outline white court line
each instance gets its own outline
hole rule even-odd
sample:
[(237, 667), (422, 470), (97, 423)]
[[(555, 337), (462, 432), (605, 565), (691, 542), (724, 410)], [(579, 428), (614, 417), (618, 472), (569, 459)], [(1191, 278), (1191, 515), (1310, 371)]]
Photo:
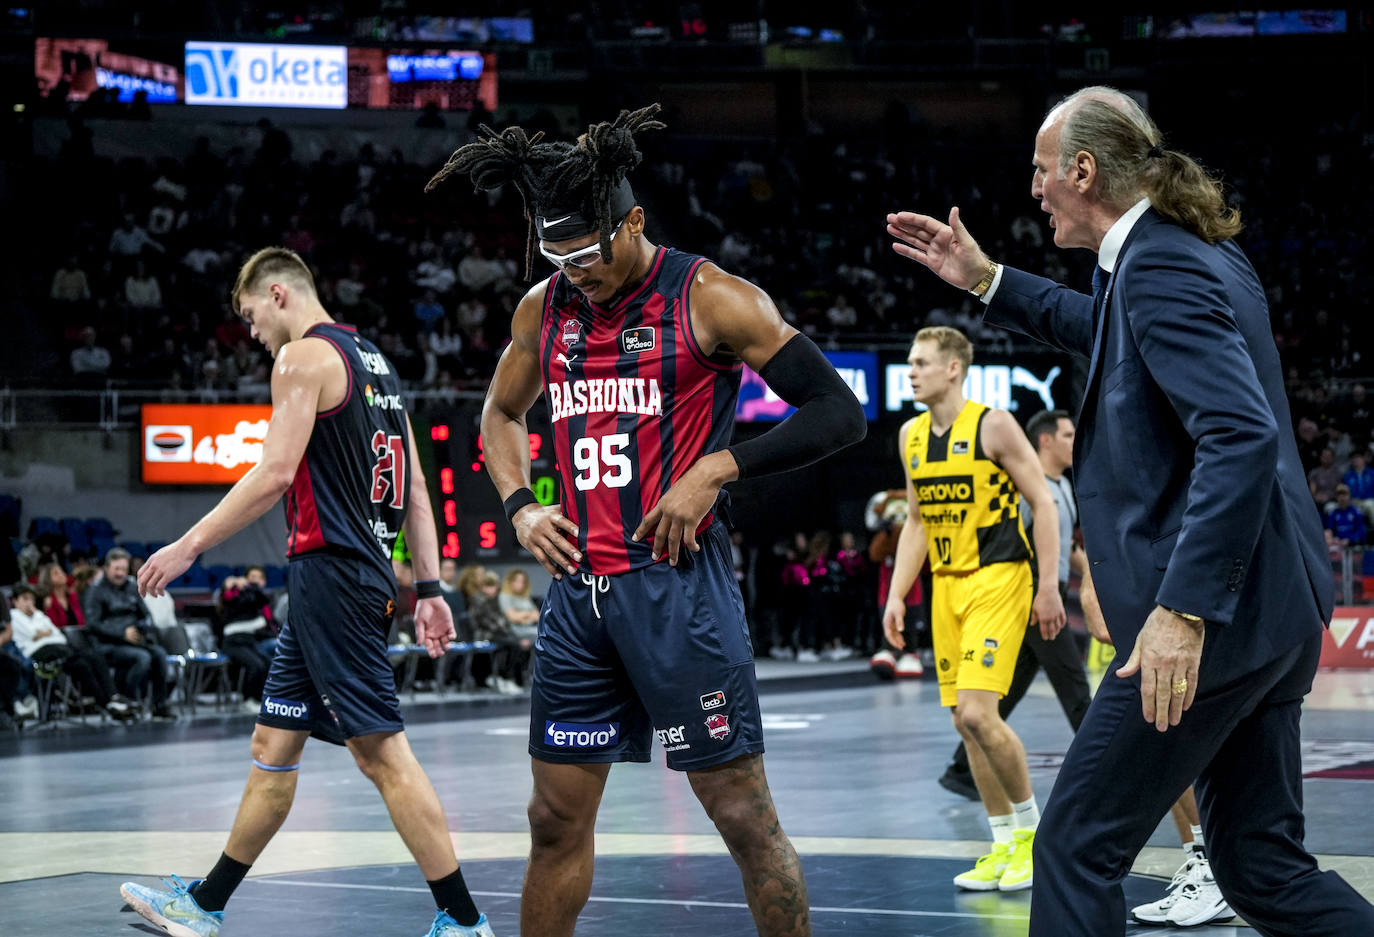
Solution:
[[(811, 906), (810, 911), (814, 913), (849, 913), (873, 915), (904, 916), (1028, 921), (1028, 915), (992, 914), (845, 907)], [(334, 883), (262, 878), (246, 880), (255, 884), (269, 884), (305, 887), (424, 893), (430, 893), (429, 888), (342, 883)], [(720, 902), (697, 900), (618, 898), (591, 896), (588, 901), (594, 902), (651, 905), (667, 905), (681, 907), (708, 907), (748, 910), (747, 904), (740, 902)], [(520, 893), (472, 891), (471, 895), (484, 897), (520, 898)]]

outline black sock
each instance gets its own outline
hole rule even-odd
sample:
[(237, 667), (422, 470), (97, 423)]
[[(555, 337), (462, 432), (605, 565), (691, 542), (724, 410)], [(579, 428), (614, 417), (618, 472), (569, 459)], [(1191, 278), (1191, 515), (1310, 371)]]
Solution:
[(453, 873), (441, 879), (427, 882), (432, 892), (437, 908), (444, 911), (461, 926), (471, 927), (479, 921), (480, 915), (464, 881), (461, 869), (456, 869)]
[(222, 911), (229, 898), (252, 866), (241, 863), (222, 853), (220, 859), (204, 880), (196, 884), (191, 891), (193, 897), (202, 910), (209, 912)]

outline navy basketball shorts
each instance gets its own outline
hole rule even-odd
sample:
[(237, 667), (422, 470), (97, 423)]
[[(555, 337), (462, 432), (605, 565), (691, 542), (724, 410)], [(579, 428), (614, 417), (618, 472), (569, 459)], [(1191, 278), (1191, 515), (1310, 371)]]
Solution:
[(715, 523), (699, 538), (700, 552), (681, 551), (677, 568), (663, 562), (615, 576), (567, 575), (551, 584), (539, 621), (533, 672), (529, 754), (538, 760), (557, 763), (647, 762), (655, 735), (665, 749), (669, 768), (686, 771), (706, 769), (764, 749), (755, 670), (742, 599), (735, 579), (724, 525)]
[(309, 731), (316, 737), (337, 744), (362, 735), (400, 731), (404, 729), (386, 644), (393, 609), (394, 583), (364, 561), (325, 553), (315, 553), (293, 559), (287, 568), (290, 608), (264, 688), (258, 723), (269, 727)]

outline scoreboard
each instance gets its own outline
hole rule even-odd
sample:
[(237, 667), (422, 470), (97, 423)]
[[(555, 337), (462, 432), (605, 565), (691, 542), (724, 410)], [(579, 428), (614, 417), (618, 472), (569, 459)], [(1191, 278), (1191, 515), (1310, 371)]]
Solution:
[[(507, 561), (534, 560), (519, 544), (486, 467), (486, 455), (480, 429), (481, 402), (473, 401), (436, 413), (428, 431), (436, 479), (430, 486), (437, 489), (437, 521), (442, 555), (465, 563), (486, 560)], [(527, 414), (527, 442), (533, 492), (541, 504), (548, 505), (559, 501), (554, 448), (543, 399)], [(424, 430), (416, 429), (423, 440)]]

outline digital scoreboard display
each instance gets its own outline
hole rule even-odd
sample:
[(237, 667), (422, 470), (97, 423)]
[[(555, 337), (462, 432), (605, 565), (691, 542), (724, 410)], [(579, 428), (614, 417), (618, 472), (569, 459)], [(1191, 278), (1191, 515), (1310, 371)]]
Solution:
[[(480, 403), (451, 410), (436, 418), (428, 431), (437, 479), (437, 521), (442, 555), (464, 563), (485, 560), (532, 561), (530, 554), (521, 547), (504, 512), (503, 504), (487, 471), (484, 441), (480, 432)], [(527, 441), (532, 490), (541, 504), (552, 504), (560, 501), (553, 442), (542, 402), (529, 412)], [(425, 431), (417, 427), (416, 433), (423, 439)]]

